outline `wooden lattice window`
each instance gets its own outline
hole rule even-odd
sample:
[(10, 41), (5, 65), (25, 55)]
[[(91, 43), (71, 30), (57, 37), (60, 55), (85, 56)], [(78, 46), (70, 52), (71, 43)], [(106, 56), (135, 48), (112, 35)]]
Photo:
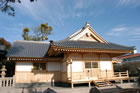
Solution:
[(94, 68), (98, 68), (98, 63), (96, 62), (85, 62), (85, 68), (87, 69)]
[(46, 70), (46, 63), (33, 63), (33, 70)]

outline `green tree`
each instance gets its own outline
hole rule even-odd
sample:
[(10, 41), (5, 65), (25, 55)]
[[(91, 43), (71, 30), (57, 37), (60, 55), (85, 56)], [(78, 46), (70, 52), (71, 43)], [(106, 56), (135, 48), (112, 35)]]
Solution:
[(34, 29), (34, 32), (33, 30), (34, 35), (29, 35), (30, 29), (28, 28), (24, 28), (22, 36), (24, 39), (25, 40), (30, 40), (37, 41), (41, 41), (48, 40), (48, 35), (50, 35), (53, 29), (52, 26), (48, 26), (48, 23), (44, 23), (46, 24), (42, 24), (38, 27)]
[[(11, 3), (15, 3), (18, 2), (18, 3), (21, 3), (21, 0), (0, 0), (0, 9), (2, 12), (7, 13), (8, 15), (10, 15), (10, 16), (15, 16), (15, 10), (14, 7), (11, 5)], [(34, 2), (35, 0), (30, 0), (30, 2)], [(37, 1), (37, 0), (36, 0)]]
[(0, 38), (0, 45), (3, 45), (3, 47), (5, 50), (9, 50), (11, 46), (10, 42), (6, 41), (4, 38)]
[(140, 62), (127, 62), (129, 63), (121, 64), (115, 64), (114, 67), (114, 71), (117, 72), (123, 72), (127, 70), (128, 70), (129, 74), (129, 76), (138, 76), (138, 72), (137, 68), (140, 68)]
[[(2, 49), (0, 49), (0, 70), (2, 67), (2, 65), (5, 65), (7, 70), (6, 73), (6, 77), (9, 76), (13, 76), (14, 74), (15, 68), (14, 70), (15, 64), (15, 62), (11, 62), (6, 59), (6, 55), (11, 46), (10, 42), (9, 42), (3, 38), (0, 38), (0, 47), (1, 45)], [(0, 73), (1, 73), (1, 72), (0, 71)]]
[(23, 33), (22, 36), (24, 39), (25, 40), (29, 40), (29, 35), (30, 29), (26, 27), (26, 28), (23, 29)]

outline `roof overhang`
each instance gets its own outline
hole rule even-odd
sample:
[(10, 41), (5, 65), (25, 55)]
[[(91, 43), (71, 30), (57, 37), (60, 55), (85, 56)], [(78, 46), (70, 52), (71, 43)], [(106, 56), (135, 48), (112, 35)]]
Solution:
[(85, 53), (83, 52), (90, 53), (111, 53), (123, 55), (122, 54), (130, 53), (134, 50), (121, 50), (113, 49), (115, 50), (111, 49), (100, 49), (86, 48), (69, 48), (61, 47), (51, 46), (51, 47), (48, 52), (49, 57), (50, 56), (55, 55), (57, 55), (64, 52), (81, 52)]
[(58, 57), (60, 58), (56, 57), (51, 58), (53, 57), (44, 58), (32, 57), (8, 57), (7, 60), (10, 60), (18, 62), (62, 62), (63, 58), (62, 58)]

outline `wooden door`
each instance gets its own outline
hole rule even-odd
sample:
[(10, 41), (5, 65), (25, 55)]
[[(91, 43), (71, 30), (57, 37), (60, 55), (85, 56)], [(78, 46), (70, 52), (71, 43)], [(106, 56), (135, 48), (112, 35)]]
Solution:
[(98, 62), (85, 62), (85, 68), (86, 72), (90, 73), (89, 74), (89, 78), (95, 80), (97, 80), (99, 76), (99, 67), (98, 69), (99, 65), (98, 67)]

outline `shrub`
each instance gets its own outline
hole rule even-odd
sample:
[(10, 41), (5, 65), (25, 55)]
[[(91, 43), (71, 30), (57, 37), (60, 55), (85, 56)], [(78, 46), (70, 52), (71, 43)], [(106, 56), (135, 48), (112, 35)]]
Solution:
[(131, 63), (119, 64), (114, 64), (114, 71), (116, 72), (120, 72), (118, 71), (123, 72), (127, 70), (128, 70), (129, 74), (129, 76), (138, 76), (139, 75), (138, 72), (137, 68), (140, 68), (140, 62), (129, 62)]

